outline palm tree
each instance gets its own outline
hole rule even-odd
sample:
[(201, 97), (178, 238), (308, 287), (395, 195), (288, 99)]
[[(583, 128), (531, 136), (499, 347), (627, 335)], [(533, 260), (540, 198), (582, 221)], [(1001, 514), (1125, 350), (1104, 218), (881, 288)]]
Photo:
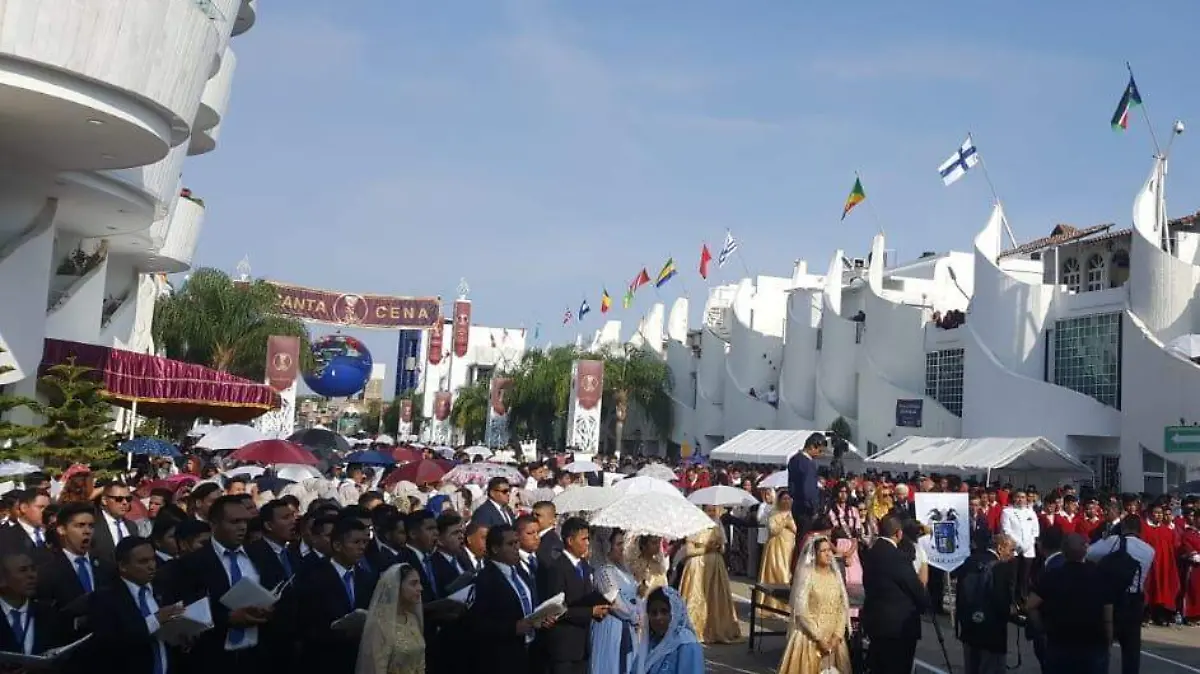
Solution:
[(474, 444), (481, 440), (485, 435), (490, 399), (490, 381), (483, 380), (476, 382), (470, 386), (459, 389), (451, 410), (450, 420), (453, 425), (463, 431), (466, 444)]
[(167, 357), (203, 365), (258, 381), (264, 380), (268, 336), (275, 335), (296, 336), (301, 338), (301, 367), (307, 369), (311, 363), (308, 330), (300, 319), (276, 315), (277, 295), (273, 286), (262, 280), (237, 284), (224, 272), (208, 268), (196, 270), (176, 293), (160, 299), (156, 304), (153, 326), (155, 342)]
[(536, 439), (540, 445), (547, 447), (557, 446), (564, 433), (570, 393), (570, 378), (572, 363), (579, 355), (573, 347), (557, 347), (547, 351), (537, 350), (527, 351), (513, 370), (504, 374), (513, 380), (508, 396), (509, 423), (515, 437)]
[(664, 360), (654, 353), (644, 348), (625, 345), (621, 352), (609, 351), (604, 354), (604, 409), (611, 409), (614, 417), (615, 444), (617, 451), (621, 451), (625, 425), (631, 403), (641, 409), (664, 441), (670, 438), (673, 418), (673, 405), (670, 395), (673, 385), (671, 373)]

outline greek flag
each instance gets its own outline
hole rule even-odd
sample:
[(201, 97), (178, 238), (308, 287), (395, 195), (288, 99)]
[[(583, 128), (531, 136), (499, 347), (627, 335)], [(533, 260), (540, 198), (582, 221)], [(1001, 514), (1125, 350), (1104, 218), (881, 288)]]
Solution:
[(727, 234), (722, 248), (718, 256), (718, 266), (723, 267), (729, 259), (736, 251), (738, 247), (738, 242), (732, 235), (731, 231), (727, 230)]
[(959, 149), (939, 167), (939, 173), (945, 186), (949, 186), (964, 176), (967, 170), (975, 166), (979, 161), (979, 156), (971, 138), (969, 136)]

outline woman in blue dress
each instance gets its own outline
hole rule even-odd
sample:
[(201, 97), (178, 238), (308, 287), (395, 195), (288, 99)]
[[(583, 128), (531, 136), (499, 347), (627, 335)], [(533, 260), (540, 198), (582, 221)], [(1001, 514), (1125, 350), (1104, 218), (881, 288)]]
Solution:
[(612, 609), (604, 619), (592, 626), (590, 638), (591, 642), (590, 674), (634, 674), (638, 643), (636, 632), (641, 613), (636, 581), (625, 563), (625, 536), (621, 530), (602, 527), (591, 527), (591, 557), (595, 590), (612, 600)]
[(639, 674), (703, 674), (705, 667), (703, 649), (688, 617), (687, 607), (677, 590), (669, 587), (660, 587), (651, 592), (645, 600), (645, 627), (639, 659)]

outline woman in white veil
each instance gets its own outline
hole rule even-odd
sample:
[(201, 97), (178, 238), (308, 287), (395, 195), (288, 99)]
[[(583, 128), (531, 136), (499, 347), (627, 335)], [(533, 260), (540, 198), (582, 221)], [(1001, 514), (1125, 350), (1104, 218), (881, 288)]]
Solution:
[(379, 581), (372, 597), (361, 639), (355, 674), (425, 674), (425, 644), (423, 636), (423, 620), (420, 576), (415, 568), (407, 564), (398, 564), (385, 571)]
[(835, 563), (835, 548), (832, 541), (824, 535), (814, 535), (808, 539), (801, 554), (793, 580), (790, 604), (792, 618), (786, 647), (778, 669), (779, 674), (850, 674), (851, 668), (847, 638), (850, 621), (849, 600), (842, 574)]

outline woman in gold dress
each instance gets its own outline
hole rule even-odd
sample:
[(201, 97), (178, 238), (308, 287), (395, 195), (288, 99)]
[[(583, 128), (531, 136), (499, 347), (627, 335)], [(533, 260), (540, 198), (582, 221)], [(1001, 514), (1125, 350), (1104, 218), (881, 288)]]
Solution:
[(792, 622), (786, 647), (778, 669), (779, 674), (825, 674), (830, 671), (845, 674), (852, 672), (846, 637), (849, 626), (849, 603), (843, 579), (834, 562), (835, 552), (833, 543), (825, 536), (814, 536), (804, 548), (793, 582), (791, 602)]
[(421, 606), (421, 581), (416, 569), (408, 564), (399, 564), (388, 569), (381, 577), (372, 598), (361, 640), (355, 674), (425, 674), (425, 644), (423, 636), (423, 616)]
[(667, 565), (662, 550), (662, 540), (656, 536), (630, 536), (625, 555), (629, 569), (637, 584), (637, 593), (639, 598), (645, 598), (654, 589), (667, 585)]
[[(791, 513), (792, 500), (785, 489), (781, 489), (775, 499), (775, 508), (768, 521), (768, 539), (763, 549), (759, 577), (759, 582), (763, 584), (782, 585), (790, 585), (792, 578), (791, 562), (796, 544), (797, 528)], [(773, 597), (762, 597), (760, 592), (757, 600), (760, 605), (783, 611), (787, 610), (786, 603)], [(759, 619), (776, 618), (781, 614), (759, 609)]]
[(725, 540), (718, 518), (719, 514), (715, 508), (706, 506), (705, 511), (714, 521), (713, 527), (687, 538), (684, 565), (680, 581), (679, 591), (686, 603), (690, 619), (701, 642), (711, 644), (734, 643), (742, 640), (732, 596), (730, 582), (723, 555)]

